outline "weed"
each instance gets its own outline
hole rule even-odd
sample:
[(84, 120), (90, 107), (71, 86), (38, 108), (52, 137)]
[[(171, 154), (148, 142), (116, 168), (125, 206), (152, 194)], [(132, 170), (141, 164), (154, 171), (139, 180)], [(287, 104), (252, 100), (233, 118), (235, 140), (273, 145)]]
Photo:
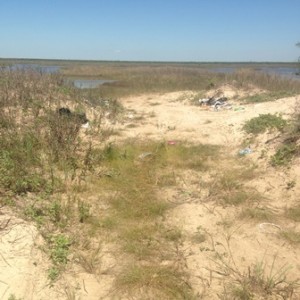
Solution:
[(262, 221), (269, 221), (273, 219), (274, 219), (274, 215), (271, 210), (265, 207), (256, 207), (254, 208), (246, 208), (241, 211), (240, 216), (242, 218), (247, 218)]
[(276, 296), (282, 297), (282, 299), (292, 299), (299, 285), (298, 280), (292, 281), (288, 280), (287, 277), (290, 266), (284, 265), (279, 268), (275, 268), (276, 254), (270, 267), (263, 261), (258, 262), (248, 267), (247, 271), (242, 272), (235, 267), (237, 266), (230, 266), (223, 261), (220, 266), (224, 269), (224, 274), (227, 274), (232, 279), (225, 286), (223, 297), (223, 299), (234, 299), (247, 300), (256, 299), (256, 297), (263, 297), (263, 299), (274, 299), (271, 297)]
[(198, 226), (197, 231), (192, 237), (192, 241), (195, 243), (200, 243), (198, 244), (205, 242), (207, 239), (207, 233), (201, 228), (203, 227), (199, 227)]
[(51, 251), (50, 256), (54, 264), (58, 266), (67, 264), (69, 251), (69, 246), (70, 248), (71, 243), (70, 239), (66, 236), (62, 234), (59, 235), (50, 237), (50, 239)]
[(263, 133), (264, 132), (268, 129), (276, 129), (282, 131), (285, 127), (287, 125), (287, 121), (283, 120), (281, 116), (269, 114), (262, 114), (258, 117), (256, 117), (251, 119), (244, 124), (243, 129), (245, 132), (255, 134)]
[(165, 266), (158, 266), (155, 265), (151, 266), (134, 266), (130, 267), (118, 278), (116, 283), (118, 288), (127, 292), (130, 294), (133, 292), (141, 292), (143, 295), (143, 299), (149, 293), (158, 299), (194, 299), (194, 297), (190, 286), (184, 278), (187, 276), (184, 273), (180, 272), (174, 268)]
[(294, 180), (292, 180), (288, 182), (286, 188), (288, 190), (293, 189), (296, 185), (296, 181)]
[(10, 295), (7, 300), (23, 300), (23, 298), (17, 298), (14, 294), (10, 294)]
[(286, 240), (292, 244), (296, 244), (294, 245), (300, 244), (300, 233), (297, 231), (291, 229), (289, 230), (282, 231), (280, 234), (282, 238), (283, 237)]
[(78, 204), (79, 219), (80, 223), (83, 223), (89, 218), (90, 214), (90, 205), (87, 204), (82, 201), (79, 201)]
[(271, 165), (274, 166), (285, 166), (289, 164), (294, 156), (299, 152), (299, 150), (297, 146), (292, 144), (293, 145), (282, 145), (271, 158)]
[(100, 254), (101, 247), (97, 247), (96, 249), (86, 254), (82, 253), (78, 253), (76, 256), (80, 264), (84, 269), (87, 272), (91, 274), (95, 274), (99, 272), (99, 267), (101, 264), (101, 252)]
[(209, 189), (209, 197), (216, 200), (220, 202), (224, 205), (232, 205), (236, 206), (245, 203), (249, 203), (253, 204), (261, 201), (262, 197), (259, 192), (258, 192), (252, 188), (244, 186), (242, 182), (243, 180), (247, 180), (253, 176), (253, 170), (245, 172), (240, 170), (234, 170), (232, 173), (228, 172), (218, 178), (218, 180), (215, 180)]
[(294, 221), (299, 222), (300, 222), (300, 205), (297, 206), (288, 208), (285, 213), (286, 216)]
[(54, 201), (49, 208), (49, 215), (52, 221), (55, 222), (60, 222), (62, 215), (61, 217), (61, 212), (62, 208), (60, 203), (58, 201)]
[(53, 282), (54, 281), (59, 277), (60, 271), (57, 267), (54, 266), (48, 269), (48, 279)]
[(166, 239), (167, 240), (173, 242), (180, 242), (178, 241), (182, 240), (183, 236), (182, 231), (178, 228), (173, 228), (166, 230), (164, 236)]

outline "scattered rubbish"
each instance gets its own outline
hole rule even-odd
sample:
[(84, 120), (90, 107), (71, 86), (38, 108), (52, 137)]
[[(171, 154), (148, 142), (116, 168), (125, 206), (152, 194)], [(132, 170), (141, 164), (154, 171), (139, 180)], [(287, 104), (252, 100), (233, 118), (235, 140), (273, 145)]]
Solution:
[(228, 99), (227, 97), (223, 97), (217, 98), (212, 97), (210, 98), (205, 98), (199, 99), (199, 102), (200, 106), (204, 106), (203, 105), (212, 107), (217, 111), (221, 109), (222, 108), (231, 109), (232, 107), (228, 102), (227, 103)]
[(127, 115), (128, 120), (129, 119), (133, 119), (134, 117), (135, 116), (131, 113)]
[(166, 143), (169, 145), (175, 145), (176, 143), (176, 141), (172, 140), (171, 140)]
[(81, 128), (88, 129), (90, 127), (89, 122), (86, 123), (81, 126)]
[(273, 233), (273, 234), (277, 233), (277, 232), (282, 230), (282, 228), (280, 226), (273, 223), (261, 223), (260, 225), (259, 223), (259, 228), (262, 232), (267, 233)]
[(240, 156), (241, 155), (245, 155), (250, 154), (252, 153), (252, 149), (250, 147), (246, 147), (248, 148), (245, 148), (239, 151)]
[(139, 159), (143, 160), (148, 157), (152, 156), (154, 154), (151, 152), (145, 152), (143, 153), (138, 156), (139, 158)]
[(85, 113), (72, 112), (69, 108), (64, 107), (57, 109), (58, 114), (62, 117), (68, 117), (71, 121), (71, 118), (74, 122), (74, 120), (79, 123), (83, 125), (89, 122), (89, 120), (87, 118)]

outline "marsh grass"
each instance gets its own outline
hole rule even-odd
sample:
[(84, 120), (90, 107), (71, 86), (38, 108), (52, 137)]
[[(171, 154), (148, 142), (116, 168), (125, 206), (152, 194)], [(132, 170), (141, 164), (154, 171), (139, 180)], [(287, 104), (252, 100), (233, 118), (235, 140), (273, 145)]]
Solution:
[(236, 87), (241, 88), (247, 89), (255, 87), (265, 90), (267, 92), (252, 97), (248, 97), (241, 100), (250, 103), (270, 101), (285, 97), (294, 95), (300, 92), (300, 85), (299, 81), (295, 80), (291, 80), (278, 75), (273, 75), (262, 72), (257, 72), (249, 68), (244, 68), (230, 74), (227, 74), (226, 77), (227, 82), (232, 82)]
[(235, 72), (226, 74), (211, 72), (209, 68), (215, 65), (208, 66), (195, 63), (182, 64), (173, 63), (121, 63), (104, 63), (80, 64), (69, 66), (63, 70), (66, 76), (79, 74), (88, 78), (111, 79), (117, 80), (115, 82), (104, 84), (97, 90), (92, 91), (95, 95), (100, 94), (104, 97), (110, 97), (117, 98), (123, 96), (135, 95), (147, 92), (168, 92), (190, 90), (196, 91), (200, 94), (191, 102), (196, 103), (201, 96), (209, 89), (216, 88), (223, 84), (229, 84), (248, 90), (254, 87), (262, 89), (266, 92), (258, 97), (251, 97), (243, 101), (254, 102), (269, 101), (284, 97), (293, 95), (300, 92), (300, 85), (298, 81), (288, 79), (278, 76), (254, 71), (252, 67), (239, 69)]

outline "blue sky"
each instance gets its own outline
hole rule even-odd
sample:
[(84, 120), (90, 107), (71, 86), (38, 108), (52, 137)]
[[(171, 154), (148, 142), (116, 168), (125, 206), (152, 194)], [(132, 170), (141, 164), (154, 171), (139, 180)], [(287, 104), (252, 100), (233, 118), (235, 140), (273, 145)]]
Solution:
[(300, 39), (300, 0), (105, 0), (0, 0), (0, 58), (37, 58), (62, 59), (160, 61), (297, 61), (300, 51), (295, 45)]

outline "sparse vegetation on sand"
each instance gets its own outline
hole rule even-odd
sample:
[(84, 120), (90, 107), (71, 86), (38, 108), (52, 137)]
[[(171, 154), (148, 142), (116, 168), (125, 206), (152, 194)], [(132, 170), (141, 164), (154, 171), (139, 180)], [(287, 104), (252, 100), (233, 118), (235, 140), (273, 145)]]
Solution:
[[(238, 87), (264, 89), (271, 93), (284, 93), (284, 86), (272, 77), (259, 78), (247, 71), (241, 74), (213, 75), (191, 67), (169, 66), (150, 66), (135, 66), (131, 69), (126, 65), (123, 70), (111, 66), (100, 76), (117, 75), (120, 82), (93, 90), (82, 91), (65, 85), (61, 76), (4, 69), (0, 71), (0, 232), (3, 242), (0, 247), (13, 246), (11, 254), (0, 249), (6, 270), (18, 270), (18, 276), (29, 273), (19, 271), (29, 265), (31, 278), (38, 278), (39, 289), (33, 289), (42, 300), (44, 296), (53, 299), (88, 299), (93, 296), (110, 299), (298, 299), (299, 290), (296, 271), (290, 265), (298, 266), (299, 231), (298, 178), (291, 163), (298, 152), (298, 113), (290, 120), (271, 110), (251, 119), (247, 115), (254, 104), (245, 104), (246, 111), (208, 111), (190, 104), (190, 100), (210, 92), (215, 93), (225, 81), (236, 92)], [(253, 152), (241, 157), (237, 155), (243, 135), (249, 134), (260, 140), (262, 132), (274, 129), (279, 136), (272, 145), (273, 152), (269, 153), (270, 142), (257, 145)], [(11, 260), (22, 251), (17, 247), (22, 236), (10, 236), (18, 225), (17, 231), (28, 228), (32, 240), (20, 245), (32, 260), (15, 268)], [(157, 94), (137, 99), (132, 96), (140, 93), (173, 91), (190, 89), (190, 93)], [(284, 175), (276, 168), (270, 167), (270, 156), (275, 165), (288, 161), (291, 169), (284, 169)], [(28, 297), (22, 291), (7, 289), (6, 298)], [(291, 155), (277, 150), (281, 143), (293, 150)], [(117, 100), (113, 96), (123, 93), (133, 98)], [(89, 120), (89, 125), (82, 126), (84, 117)], [(297, 92), (296, 84), (291, 84), (293, 93)], [(257, 157), (259, 151), (265, 151), (265, 156)], [(168, 115), (174, 110), (178, 115)], [(18, 283), (9, 282), (16, 288)], [(126, 80), (124, 70), (128, 71)]]

